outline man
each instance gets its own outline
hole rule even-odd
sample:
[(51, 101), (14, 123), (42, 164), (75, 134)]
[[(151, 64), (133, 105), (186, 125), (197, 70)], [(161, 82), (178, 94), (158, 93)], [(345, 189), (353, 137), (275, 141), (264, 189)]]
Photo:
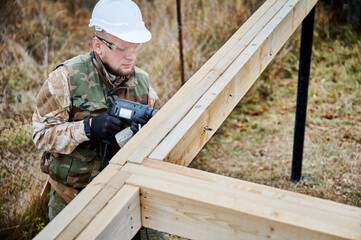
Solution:
[[(119, 118), (111, 116), (106, 110), (113, 104), (115, 96), (121, 98), (136, 102), (146, 102), (149, 106), (159, 109), (160, 105), (157, 95), (149, 85), (149, 78), (148, 74), (135, 66), (136, 57), (142, 43), (151, 40), (151, 34), (145, 27), (140, 10), (136, 4), (130, 0), (100, 0), (94, 8), (90, 22), (89, 27), (95, 27), (95, 33), (92, 40), (93, 52), (78, 56), (59, 65), (49, 76), (42, 87), (36, 99), (36, 107), (33, 117), (33, 141), (38, 148), (44, 151), (41, 164), (42, 171), (48, 174), (51, 187), (49, 206), (49, 215), (50, 221), (101, 171), (105, 164), (119, 149), (116, 143), (114, 136), (124, 128), (124, 124)], [(144, 125), (147, 121), (139, 118), (130, 129), (136, 134), (138, 124)], [(105, 141), (110, 142), (109, 146), (105, 147)]]

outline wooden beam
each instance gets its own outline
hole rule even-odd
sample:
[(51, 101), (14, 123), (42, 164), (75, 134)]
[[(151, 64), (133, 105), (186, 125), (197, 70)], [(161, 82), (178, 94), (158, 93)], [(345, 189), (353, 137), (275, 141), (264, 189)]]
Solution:
[(121, 166), (113, 165), (109, 165), (73, 200), (67, 205), (67, 207), (58, 214), (34, 239), (72, 239), (79, 234), (98, 213), (112, 198), (121, 188), (128, 176), (122, 172), (120, 172)]
[(131, 174), (126, 183), (139, 187), (141, 192), (142, 225), (147, 227), (193, 239), (361, 239), (361, 209), (296, 193), (247, 182), (180, 166), (164, 162), (146, 160), (142, 165), (129, 163), (121, 169)]
[[(261, 29), (253, 39), (244, 47), (243, 39), (235, 46), (241, 50), (236, 52), (241, 52), (227, 69), (208, 90), (194, 106), (191, 110), (173, 130), (163, 140), (150, 155), (149, 158), (168, 161), (185, 166), (189, 164), (226, 118), (251, 87), (260, 75), (291, 35), (301, 23), (303, 19), (313, 7), (318, 0), (289, 0), (286, 4), (278, 2), (281, 5), (280, 10), (275, 6), (269, 9), (269, 10), (254, 27)], [(210, 131), (205, 130), (205, 127), (213, 129)]]
[[(122, 181), (120, 176), (127, 176), (126, 182), (111, 200), (105, 200), (105, 206), (93, 217), (89, 216), (89, 220), (79, 233), (71, 232), (73, 235), (58, 234), (54, 235), (42, 233), (50, 226), (52, 230), (56, 230), (56, 222), (51, 222), (35, 239), (131, 239), (139, 229), (141, 225), (192, 239), (342, 239), (359, 239), (361, 235), (361, 209), (304, 195), (218, 175), (154, 160), (145, 160), (142, 165), (127, 163), (112, 179), (114, 184), (118, 180)], [(79, 227), (79, 217), (71, 223)], [(93, 208), (87, 207), (83, 211), (93, 212)], [(61, 213), (71, 214), (67, 208)], [(65, 232), (63, 227), (60, 232)]]
[[(141, 227), (141, 219), (139, 189), (140, 188), (128, 185), (124, 185), (112, 199), (91, 221), (76, 239), (82, 239), (86, 240), (95, 239), (117, 239), (121, 240), (128, 239), (132, 239)], [(72, 238), (63, 238), (67, 240)]]
[(254, 25), (256, 25), (263, 15), (277, 3), (277, 5), (285, 1), (267, 0), (226, 43), (222, 48), (213, 55), (182, 87), (142, 129), (114, 156), (110, 162), (123, 165), (127, 161), (136, 162), (141, 163), (145, 157), (147, 157), (158, 144), (178, 123), (189, 111), (196, 102), (206, 91), (212, 84), (226, 69), (233, 61), (235, 57), (227, 57), (226, 55), (233, 54), (235, 45), (247, 35), (247, 39), (255, 36), (255, 32), (251, 30), (252, 34), (248, 33)]

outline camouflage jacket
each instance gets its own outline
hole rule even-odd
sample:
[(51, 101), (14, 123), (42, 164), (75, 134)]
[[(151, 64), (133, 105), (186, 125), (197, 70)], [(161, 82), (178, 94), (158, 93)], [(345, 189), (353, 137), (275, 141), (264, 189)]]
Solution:
[[(114, 96), (138, 102), (144, 98), (151, 107), (159, 109), (160, 105), (156, 93), (149, 85), (149, 78), (147, 73), (136, 67), (132, 77), (116, 77), (108, 73), (95, 53), (91, 53), (78, 56), (65, 62), (57, 67), (49, 76), (42, 87), (36, 98), (36, 107), (33, 117), (33, 141), (36, 147), (45, 152), (43, 156), (41, 165), (43, 172), (48, 173), (51, 178), (69, 187), (78, 188), (84, 187), (99, 173), (103, 160), (104, 143), (89, 139), (85, 134), (83, 121), (86, 117), (102, 113), (112, 104)], [(109, 159), (118, 150), (114, 142), (107, 153)]]

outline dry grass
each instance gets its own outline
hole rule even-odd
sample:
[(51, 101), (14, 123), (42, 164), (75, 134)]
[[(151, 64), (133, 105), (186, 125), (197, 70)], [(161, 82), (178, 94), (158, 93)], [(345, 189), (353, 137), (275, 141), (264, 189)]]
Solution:
[[(192, 163), (191, 167), (327, 199), (355, 206), (361, 206), (361, 180), (359, 176), (361, 171), (361, 99), (360, 34), (344, 24), (333, 21), (344, 18), (343, 12), (329, 11), (328, 6), (321, 3), (317, 9), (315, 37), (310, 85), (303, 168), (303, 180), (296, 184), (289, 181), (292, 153), (295, 101), (298, 63), (299, 32), (292, 37), (254, 86)], [(79, 1), (22, 0), (18, 1), (5, 1), (1, 3), (0, 32), (0, 104), (1, 216), (0, 233), (1, 239), (29, 239), (47, 223), (46, 206), (37, 197), (43, 177), (39, 169), (39, 153), (30, 143), (30, 123), (36, 94), (50, 71), (59, 63), (78, 54), (90, 51), (92, 31), (87, 26), (92, 7), (96, 1)], [(214, 1), (190, 0), (182, 1), (184, 48), (186, 80), (190, 78), (226, 41), (263, 1), (255, 1), (230, 0)], [(177, 32), (176, 7), (174, 0), (163, 0), (159, 3), (147, 0), (138, 0), (147, 26), (153, 34), (152, 40), (140, 52), (138, 65), (150, 74), (152, 83), (164, 102), (170, 99), (180, 86), (179, 58)]]
[(46, 210), (46, 202), (38, 197), (44, 180), (44, 175), (38, 170), (40, 166), (39, 161), (40, 154), (33, 145), (31, 139), (32, 127), (28, 124), (21, 124), (11, 128), (0, 131), (0, 158), (1, 162), (0, 167), (0, 187), (1, 191), (0, 200), (1, 204), (0, 219), (0, 233), (1, 239), (31, 239), (38, 231), (42, 229), (47, 221)]

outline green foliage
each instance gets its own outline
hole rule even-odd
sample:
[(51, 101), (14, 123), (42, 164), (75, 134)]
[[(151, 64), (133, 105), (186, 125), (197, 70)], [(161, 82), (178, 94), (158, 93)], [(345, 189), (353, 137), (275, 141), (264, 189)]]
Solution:
[(0, 214), (2, 221), (0, 221), (0, 233), (1, 239), (5, 240), (20, 239), (33, 239), (37, 233), (43, 229), (45, 225), (49, 222), (47, 215), (47, 200), (46, 198), (42, 200), (39, 196), (33, 197), (28, 206), (23, 214), (16, 212), (4, 207), (3, 202), (2, 202)]
[(12, 149), (16, 147), (16, 146), (20, 146), (21, 148), (33, 145), (32, 140), (32, 126), (29, 124), (24, 124), (16, 127), (7, 129), (0, 131), (0, 142), (3, 147), (7, 149)]

